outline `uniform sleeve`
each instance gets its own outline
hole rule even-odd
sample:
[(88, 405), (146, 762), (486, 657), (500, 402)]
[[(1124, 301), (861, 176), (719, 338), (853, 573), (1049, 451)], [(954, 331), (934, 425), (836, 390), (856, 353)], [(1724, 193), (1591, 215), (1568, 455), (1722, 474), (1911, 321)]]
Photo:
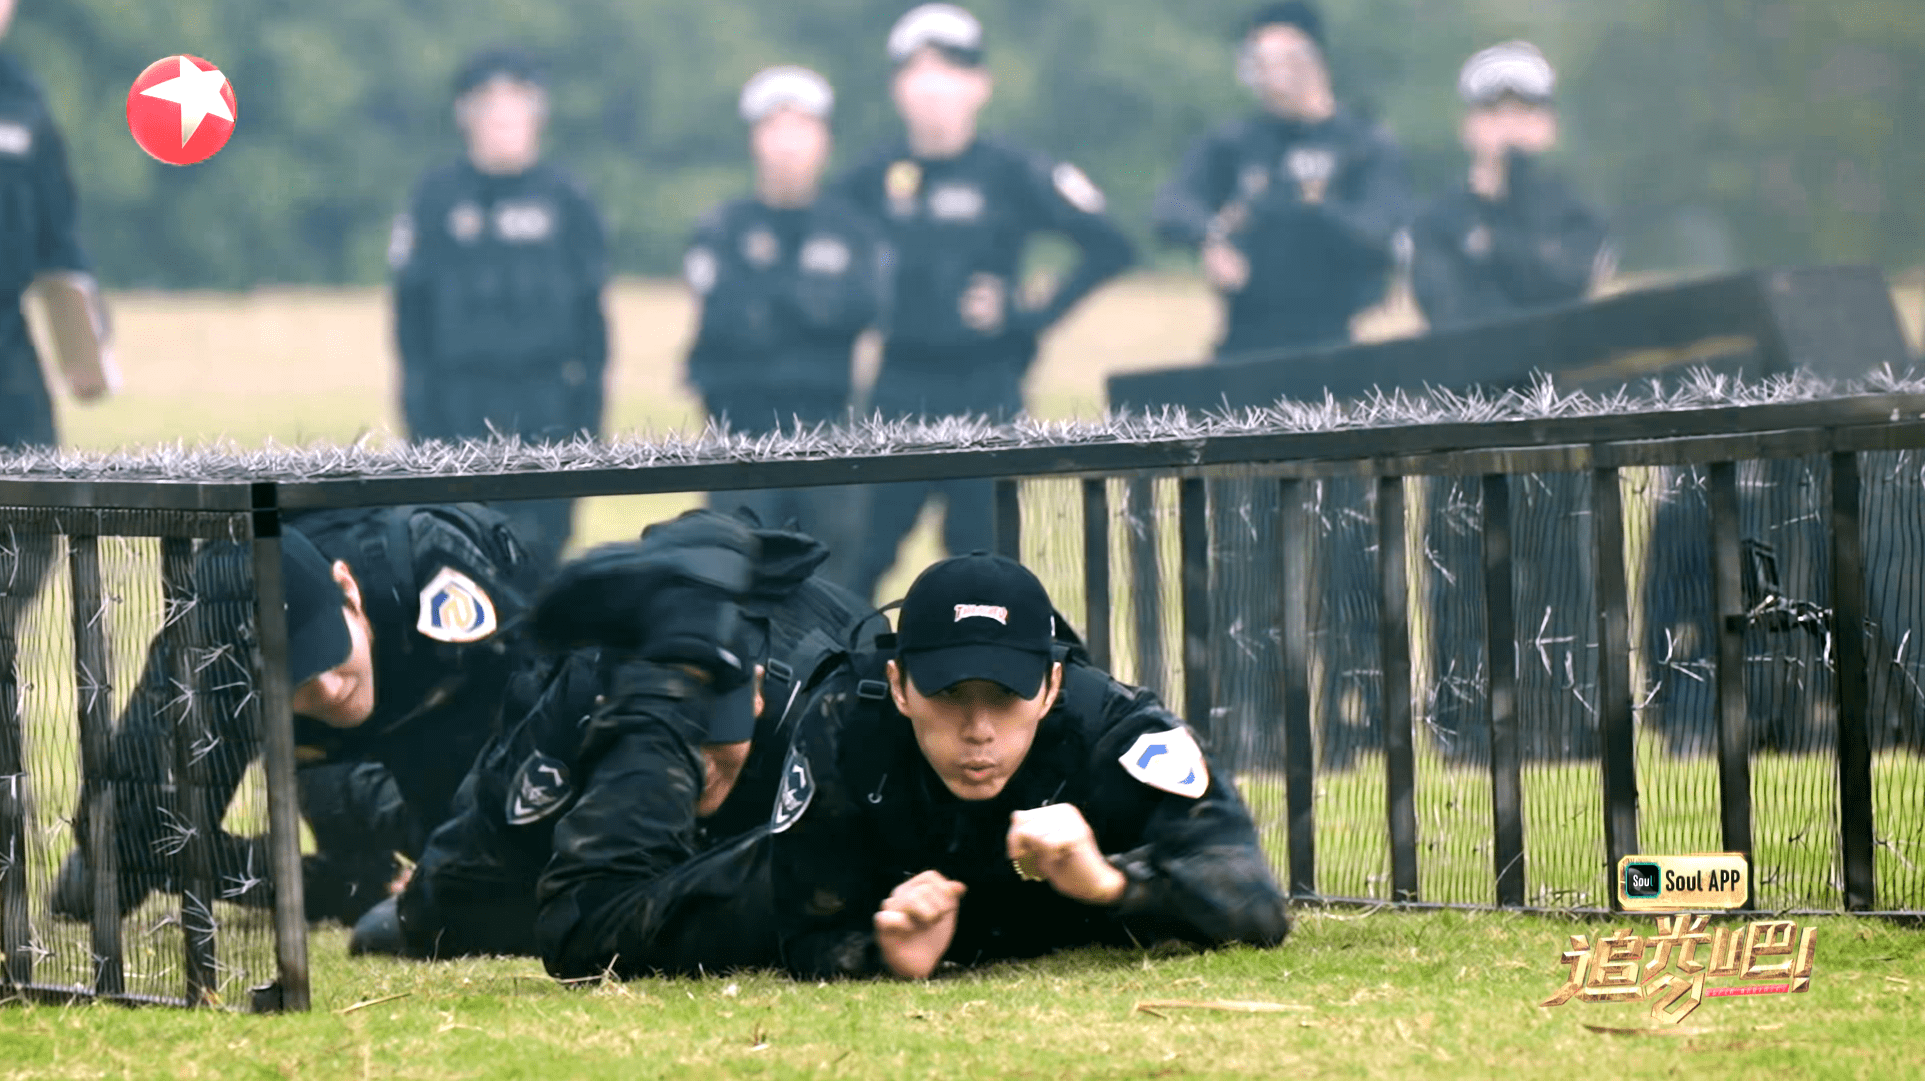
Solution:
[(429, 508), (415, 511), (408, 524), (415, 581), (427, 594), (446, 568), (465, 576), (481, 593), (498, 633), (516, 626), (531, 603), (523, 579), (523, 568), (503, 565), (503, 558), (513, 558), (503, 551), (512, 542), (512, 532), (509, 539), (476, 537), (477, 529), (510, 528), (505, 521), (460, 515), (456, 510)]
[(1196, 141), (1185, 154), (1175, 175), (1155, 195), (1152, 206), (1153, 225), (1157, 236), (1167, 243), (1188, 247), (1199, 247), (1205, 239), (1212, 221), (1234, 190), (1235, 180), (1228, 162), (1221, 134), (1213, 134)]
[(670, 666), (631, 662), (615, 669), (606, 702), (589, 721), (578, 762), (579, 799), (556, 823), (551, 858), (538, 883), (537, 943), (549, 972), (560, 979), (599, 974), (620, 958), (647, 958), (661, 930), (662, 907), (650, 902), (664, 876), (694, 856), (698, 847), (696, 807), (706, 772), (698, 746), (705, 737), (712, 696), (706, 685)]
[(578, 279), (582, 288), (577, 315), (583, 362), (587, 366), (590, 379), (598, 382), (607, 366), (609, 338), (603, 295), (608, 275), (606, 229), (600, 213), (585, 189), (571, 181), (571, 250), (578, 263)]
[(704, 374), (725, 358), (726, 348), (716, 329), (725, 313), (718, 306), (718, 292), (726, 288), (724, 250), (725, 214), (720, 206), (703, 215), (692, 234), (683, 258), (683, 278), (696, 302), (696, 334), (687, 361), (688, 381), (699, 390), (704, 387)]
[(1105, 212), (1107, 202), (1101, 190), (1074, 164), (1037, 158), (1028, 162), (1028, 180), (1038, 212), (1040, 230), (1063, 234), (1077, 246), (1081, 255), (1074, 270), (1041, 308), (1015, 313), (1013, 329), (1033, 335), (1039, 334), (1057, 322), (1094, 289), (1127, 269), (1135, 260), (1134, 245)]
[(873, 976), (885, 972), (872, 921), (888, 891), (877, 884), (880, 873), (860, 810), (837, 770), (836, 734), (823, 693), (819, 692), (800, 723), (791, 762), (785, 765), (784, 795), (792, 794), (791, 779), (797, 761), (806, 767), (811, 797), (799, 817), (784, 825), (779, 814), (772, 842), (772, 890), (776, 908), (776, 930), (782, 964), (798, 978), (822, 979)]
[(1384, 135), (1373, 133), (1364, 142), (1360, 159), (1353, 166), (1356, 175), (1312, 208), (1323, 215), (1351, 245), (1364, 252), (1383, 255), (1387, 259), (1395, 235), (1407, 225), (1414, 210), (1413, 191), (1407, 164), (1401, 150)]
[(1520, 306), (1538, 307), (1582, 300), (1605, 260), (1608, 235), (1604, 219), (1554, 178), (1538, 174), (1535, 169), (1513, 161), (1514, 194), (1506, 213), (1493, 218), (1490, 256), (1492, 270), (1508, 296)]
[[(1129, 879), (1123, 896), (1113, 910), (1138, 941), (1174, 938), (1210, 945), (1240, 943), (1269, 947), (1283, 940), (1289, 929), (1285, 901), (1260, 845), (1252, 818), (1227, 776), (1211, 765), (1205, 792), (1194, 798), (1152, 786), (1127, 772), (1118, 759), (1132, 753), (1142, 736), (1182, 726), (1148, 691), (1128, 692), (1114, 684), (1105, 711), (1124, 716), (1097, 745), (1091, 764), (1099, 779), (1095, 790), (1116, 795), (1103, 801), (1110, 813), (1134, 804), (1121, 818), (1134, 819), (1148, 801), (1140, 835), (1109, 858)], [(1105, 826), (1094, 822), (1101, 837)]]
[(35, 257), (38, 272), (61, 270), (88, 272), (90, 265), (79, 240), (77, 229), (77, 198), (70, 174), (63, 140), (49, 114), (44, 111), (34, 137), (33, 180), (41, 212)]
[(1440, 212), (1435, 209), (1420, 218), (1412, 228), (1411, 283), (1414, 297), (1430, 328), (1436, 330), (1465, 325), (1481, 315), (1476, 292), (1468, 276), (1459, 245), (1462, 239), (1455, 236)]
[(426, 249), (432, 247), (431, 230), (439, 224), (433, 217), (425, 184), (392, 223), (388, 257), (394, 277), (394, 296), (396, 344), (403, 370), (404, 416), (412, 417), (426, 415), (415, 403), (431, 391), (426, 379), (433, 366), (432, 297)]

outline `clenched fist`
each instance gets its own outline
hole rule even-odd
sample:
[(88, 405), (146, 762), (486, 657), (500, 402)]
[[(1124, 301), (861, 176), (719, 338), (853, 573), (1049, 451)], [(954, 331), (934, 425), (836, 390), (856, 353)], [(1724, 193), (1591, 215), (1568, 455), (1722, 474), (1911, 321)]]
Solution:
[(893, 974), (907, 979), (925, 979), (937, 968), (953, 937), (961, 900), (967, 886), (931, 869), (914, 876), (895, 888), (874, 916), (875, 935), (885, 963)]
[(1076, 806), (1066, 803), (1013, 812), (1007, 837), (1008, 855), (1023, 870), (1048, 881), (1055, 890), (1065, 896), (1091, 905), (1109, 905), (1119, 901), (1127, 885), (1126, 876), (1108, 861), (1098, 846), (1092, 830)]

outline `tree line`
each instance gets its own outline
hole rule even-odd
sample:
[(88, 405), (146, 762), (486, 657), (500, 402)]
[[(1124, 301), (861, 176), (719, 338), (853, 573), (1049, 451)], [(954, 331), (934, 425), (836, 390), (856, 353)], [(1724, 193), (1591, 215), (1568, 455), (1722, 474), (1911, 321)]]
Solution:
[[(456, 64), (473, 47), (506, 41), (524, 45), (548, 63), (552, 78), (551, 155), (583, 177), (602, 203), (618, 272), (673, 273), (693, 219), (708, 205), (747, 186), (744, 134), (733, 110), (741, 82), (766, 64), (793, 62), (817, 67), (837, 86), (839, 163), (895, 132), (882, 39), (910, 0), (413, 0), (191, 0), (133, 5), (120, 0), (26, 0), (5, 44), (44, 84), (67, 136), (90, 245), (105, 281), (120, 287), (239, 288), (272, 283), (370, 283), (383, 279), (387, 225), (420, 171), (459, 152), (447, 88)], [(1567, 138), (1562, 165), (1618, 222), (1629, 268), (1696, 269), (1811, 262), (1871, 262), (1895, 269), (1919, 264), (1925, 245), (1925, 125), (1917, 108), (1925, 63), (1925, 26), (1910, 0), (1458, 0), (1324, 0), (1339, 97), (1388, 125), (1408, 153), (1422, 191), (1458, 183), (1456, 67), (1476, 48), (1513, 36), (1534, 39), (1559, 67)], [(1107, 190), (1114, 213), (1147, 245), (1148, 201), (1196, 134), (1251, 107), (1232, 75), (1232, 32), (1255, 0), (977, 0), (997, 86), (987, 125), (1080, 165)], [(219, 64), (239, 98), (236, 136), (220, 155), (199, 167), (169, 168), (142, 155), (124, 127), (126, 88), (151, 60), (186, 51)]]

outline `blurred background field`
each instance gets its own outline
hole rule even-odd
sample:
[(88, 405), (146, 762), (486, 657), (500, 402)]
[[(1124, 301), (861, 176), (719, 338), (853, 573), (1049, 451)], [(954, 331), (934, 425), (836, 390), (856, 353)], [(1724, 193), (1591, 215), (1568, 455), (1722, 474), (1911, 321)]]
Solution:
[[(117, 292), (110, 296), (124, 387), (113, 399), (93, 407), (61, 402), (61, 433), (70, 446), (100, 450), (167, 443), (228, 441), (244, 446), (395, 439), (400, 429), (388, 294), (379, 287), (281, 287), (242, 292)], [(1201, 360), (1218, 332), (1217, 303), (1191, 273), (1159, 272), (1135, 274), (1099, 292), (1047, 338), (1026, 389), (1030, 411), (1046, 419), (1097, 415), (1104, 408), (1103, 381), (1116, 372)], [(692, 335), (692, 306), (685, 287), (671, 279), (622, 278), (609, 289), (608, 302), (613, 332), (608, 430), (612, 436), (698, 430), (704, 421), (683, 379), (683, 359)], [(699, 494), (586, 500), (578, 506), (576, 547), (631, 536), (645, 524), (698, 503)], [(1405, 294), (1395, 291), (1383, 306), (1364, 315), (1356, 329), (1360, 338), (1379, 339), (1420, 332), (1421, 322)], [(907, 576), (936, 555), (934, 504), (906, 545), (898, 572), (883, 582), (883, 596), (907, 585)], [(1899, 274), (1894, 294), (1916, 352), (1925, 322), (1925, 273)]]

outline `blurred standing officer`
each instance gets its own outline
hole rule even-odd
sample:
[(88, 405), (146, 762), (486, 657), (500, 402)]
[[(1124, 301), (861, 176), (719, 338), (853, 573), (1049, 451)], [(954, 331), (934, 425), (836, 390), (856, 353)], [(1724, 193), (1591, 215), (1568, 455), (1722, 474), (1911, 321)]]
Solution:
[(1393, 241), (1408, 219), (1412, 195), (1402, 154), (1385, 133), (1338, 107), (1322, 51), (1325, 37), (1319, 9), (1304, 0), (1263, 6), (1246, 25), (1238, 57), (1238, 78), (1260, 99), (1261, 113), (1217, 128), (1189, 149), (1175, 178), (1158, 193), (1153, 209), (1156, 230), (1169, 243), (1198, 247), (1206, 279), (1226, 298), (1226, 332), (1216, 351), (1224, 357), (1347, 341), (1351, 318), (1381, 299), (1393, 264)]
[[(492, 430), (533, 440), (563, 440), (601, 432), (608, 341), (601, 296), (606, 277), (604, 233), (599, 214), (582, 186), (568, 173), (540, 160), (540, 140), (547, 113), (545, 80), (533, 61), (519, 49), (499, 48), (479, 52), (464, 65), (455, 81), (455, 114), (467, 144), (463, 159), (431, 171), (418, 186), (408, 211), (397, 218), (390, 243), (406, 425), (414, 439), (486, 438)], [(503, 505), (538, 569), (552, 568), (571, 533), (572, 501), (543, 500)]]
[[(832, 88), (818, 73), (797, 67), (774, 67), (755, 75), (741, 92), (740, 114), (749, 127), (756, 180), (755, 195), (726, 202), (704, 215), (685, 259), (685, 275), (701, 306), (697, 339), (688, 359), (689, 380), (701, 394), (709, 414), (750, 435), (776, 431), (791, 423), (812, 424), (843, 417), (850, 407), (853, 350), (857, 337), (880, 319), (883, 303), (883, 239), (877, 226), (844, 198), (820, 193), (820, 180), (831, 150)], [(850, 489), (814, 489), (717, 492), (710, 499), (714, 506), (748, 505), (764, 525), (780, 526), (793, 519), (829, 545), (832, 555), (827, 577), (844, 580), (857, 534), (851, 527)]]
[[(1257, 114), (1220, 126), (1193, 145), (1152, 206), (1155, 228), (1165, 241), (1198, 248), (1205, 276), (1226, 302), (1225, 332), (1216, 349), (1218, 359), (1240, 359), (1349, 341), (1352, 318), (1382, 298), (1393, 265), (1396, 238), (1408, 220), (1412, 199), (1403, 155), (1383, 131), (1339, 107), (1331, 88), (1321, 14), (1305, 0), (1265, 4), (1245, 23), (1237, 58), (1237, 77), (1260, 102)], [(1315, 545), (1311, 624), (1318, 653), (1313, 661), (1326, 736), (1318, 742), (1326, 765), (1340, 764), (1374, 726), (1375, 610), (1369, 485), (1352, 479), (1306, 484), (1308, 521), (1323, 524)], [(1245, 635), (1250, 646), (1232, 651), (1213, 673), (1224, 712), (1208, 722), (1232, 767), (1281, 709), (1281, 690), (1264, 643), (1283, 618), (1275, 596), (1241, 586), (1274, 574), (1274, 484), (1229, 479), (1212, 482), (1211, 511), (1219, 625)]]
[[(37, 288), (52, 320), (59, 365), (73, 395), (84, 402), (104, 398), (119, 382), (106, 349), (106, 315), (76, 232), (77, 202), (61, 138), (37, 84), (14, 58), (0, 53), (0, 448), (52, 444), (56, 441), (53, 403), (21, 306), (28, 289)], [(0, 655), (0, 664), (11, 664), (13, 630), (33, 601), (52, 555), (52, 535), (0, 537)], [(0, 0), (0, 40), (12, 21), (15, 0)]]
[[(1538, 49), (1525, 41), (1510, 41), (1479, 51), (1462, 67), (1457, 88), (1466, 108), (1459, 133), (1470, 158), (1467, 184), (1424, 207), (1412, 228), (1412, 286), (1417, 302), (1433, 331), (1508, 317), (1536, 308), (1580, 301), (1613, 265), (1605, 220), (1564, 181), (1539, 162), (1558, 142), (1558, 118), (1553, 106), (1556, 72)], [(1577, 672), (1592, 631), (1577, 614), (1592, 611), (1587, 486), (1569, 474), (1545, 474), (1532, 483), (1514, 483), (1511, 497), (1517, 521), (1532, 524), (1513, 561), (1517, 612), (1557, 612), (1537, 631), (1540, 647), (1525, 652), (1519, 671), (1521, 704), (1533, 719), (1526, 754), (1555, 757), (1590, 754), (1589, 719), (1573, 709), (1578, 700), (1562, 685), (1567, 657)], [(1473, 643), (1433, 623), (1436, 670), (1457, 689), (1438, 694), (1431, 727), (1444, 752), (1459, 760), (1487, 761), (1488, 737), (1478, 693), (1460, 690), (1476, 686), (1480, 667)], [(1476, 581), (1476, 516), (1450, 510), (1475, 503), (1474, 487), (1441, 477), (1428, 483), (1430, 550), (1440, 569), (1451, 564), (1453, 573), (1432, 576), (1434, 611), (1481, 603), (1469, 590)]]
[[(1105, 198), (1079, 168), (977, 133), (977, 119), (993, 88), (983, 64), (982, 27), (971, 13), (951, 4), (925, 4), (902, 16), (890, 33), (887, 50), (895, 68), (891, 91), (907, 132), (842, 179), (838, 188), (866, 212), (885, 224), (896, 262), (888, 336), (870, 408), (890, 417), (974, 413), (1005, 417), (1022, 409), (1022, 381), (1036, 355), (1038, 337), (1098, 285), (1121, 272), (1135, 258), (1130, 241), (1104, 214)], [(931, 493), (945, 497), (944, 543), (952, 554), (991, 546), (992, 483), (987, 480), (887, 485), (873, 490), (869, 527), (852, 588), (869, 598)], [(1082, 250), (1076, 269), (1046, 301), (1030, 306), (1016, 292), (1026, 243), (1042, 232), (1063, 234)]]
[[(97, 346), (104, 341), (106, 320), (77, 231), (77, 200), (68, 170), (63, 142), (37, 84), (14, 58), (0, 54), (0, 445), (47, 445), (56, 442), (52, 402), (20, 304), (27, 290), (38, 285), (51, 306), (77, 295)], [(117, 381), (107, 359), (98, 347), (89, 355), (61, 355), (60, 366), (75, 397), (87, 402), (104, 397)], [(0, 39), (4, 37), (14, 14), (14, 0), (0, 0)], [(56, 340), (64, 346), (64, 337), (56, 326)]]
[(1528, 42), (1511, 41), (1480, 51), (1463, 66), (1458, 89), (1467, 107), (1460, 135), (1471, 158), (1467, 186), (1430, 202), (1413, 227), (1413, 291), (1433, 330), (1507, 316), (1537, 307), (1579, 301), (1613, 264), (1605, 222), (1564, 180), (1538, 163), (1558, 142), (1558, 117), (1551, 104), (1556, 74), (1541, 52)]

